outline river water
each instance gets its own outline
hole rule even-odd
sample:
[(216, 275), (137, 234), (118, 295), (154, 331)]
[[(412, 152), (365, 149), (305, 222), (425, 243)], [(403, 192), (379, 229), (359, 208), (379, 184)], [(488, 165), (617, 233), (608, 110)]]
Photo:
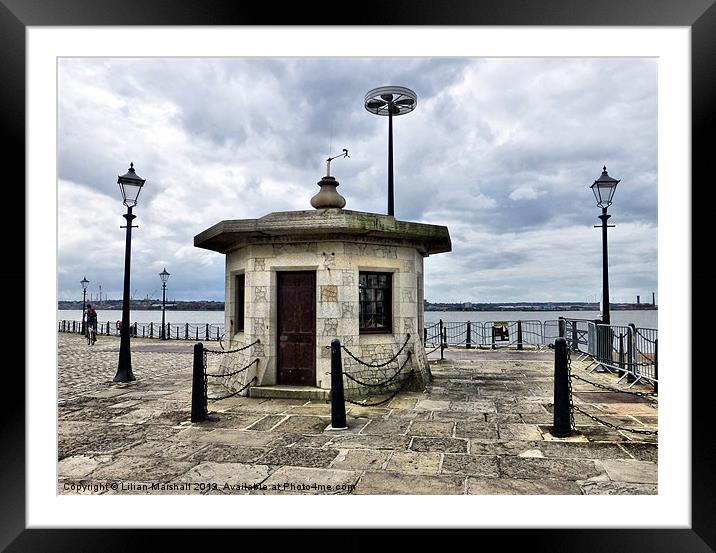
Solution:
[[(437, 322), (441, 319), (445, 322), (463, 322), (467, 321), (478, 322), (503, 321), (543, 321), (555, 320), (559, 317), (593, 320), (599, 318), (599, 312), (594, 311), (459, 311), (425, 311), (425, 323)], [(166, 322), (173, 324), (224, 324), (224, 311), (182, 311), (166, 310)], [(611, 311), (611, 323), (615, 325), (627, 325), (631, 323), (640, 328), (658, 328), (658, 310), (634, 310), (630, 311)], [(130, 322), (161, 324), (162, 318), (161, 310), (140, 310), (130, 312)], [(109, 320), (114, 328), (114, 322), (122, 318), (122, 310), (99, 310), (98, 321), (104, 324)], [(69, 320), (82, 321), (82, 310), (57, 310), (57, 320)]]

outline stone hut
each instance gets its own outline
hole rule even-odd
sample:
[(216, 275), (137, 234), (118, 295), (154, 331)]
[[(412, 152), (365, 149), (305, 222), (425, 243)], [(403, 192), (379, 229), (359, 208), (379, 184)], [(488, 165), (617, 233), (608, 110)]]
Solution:
[[(226, 256), (225, 343), (233, 349), (261, 341), (243, 352), (246, 360), (259, 359), (241, 378), (239, 384), (256, 379), (249, 392), (251, 396), (325, 398), (330, 388), (330, 343), (336, 337), (356, 357), (374, 365), (390, 358), (405, 345), (404, 350), (395, 362), (385, 367), (373, 368), (360, 364), (344, 351), (343, 355), (344, 369), (366, 381), (384, 380), (404, 364), (406, 370), (414, 369), (415, 387), (421, 387), (431, 378), (422, 341), (424, 294), (423, 260), (427, 256), (452, 250), (447, 227), (396, 220), (393, 216), (345, 210), (345, 199), (335, 190), (339, 183), (328, 175), (319, 181), (320, 191), (311, 201), (314, 210), (271, 213), (258, 219), (224, 220), (195, 236), (194, 246), (219, 252)], [(346, 378), (346, 397), (359, 394), (358, 384)]]

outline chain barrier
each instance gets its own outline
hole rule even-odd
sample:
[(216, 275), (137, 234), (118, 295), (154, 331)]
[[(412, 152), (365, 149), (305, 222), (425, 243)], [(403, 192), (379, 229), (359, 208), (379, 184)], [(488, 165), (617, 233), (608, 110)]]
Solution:
[(439, 345), (433, 349), (429, 351), (426, 352), (426, 356), (431, 354), (432, 353), (433, 353), (439, 349), (440, 349), (441, 346)]
[(367, 367), (374, 368), (381, 368), (396, 360), (399, 355), (400, 355), (407, 345), (411, 335), (407, 333), (406, 339), (404, 343), (396, 354), (390, 359), (382, 363), (378, 364), (371, 364), (364, 361), (358, 358), (349, 350), (343, 345), (341, 345), (341, 349), (343, 350), (358, 363)]
[(206, 375), (207, 377), (222, 378), (226, 377), (227, 378), (235, 375), (245, 371), (254, 364), (256, 364), (260, 361), (258, 357), (244, 367), (235, 371), (229, 373), (221, 374), (212, 374), (207, 372)]
[(223, 396), (219, 396), (213, 397), (207, 396), (207, 400), (217, 401), (229, 398), (239, 394), (248, 388), (253, 382), (257, 380), (257, 378), (255, 375), (247, 384), (240, 389), (236, 391)]
[(204, 380), (204, 396), (205, 398), (203, 410), (205, 419), (208, 415), (208, 411), (206, 401), (210, 400), (215, 401), (226, 399), (237, 395), (244, 391), (257, 380), (257, 376), (255, 376), (239, 390), (220, 396), (208, 396), (208, 381), (209, 377), (216, 378), (227, 378), (243, 372), (255, 364), (259, 363), (260, 359), (256, 358), (247, 365), (238, 370), (222, 374), (212, 374), (207, 371), (207, 354), (225, 354), (243, 351), (261, 341), (258, 339), (252, 343), (234, 350), (224, 351), (212, 350), (202, 347), (202, 355)]
[(406, 387), (407, 383), (411, 380), (414, 373), (414, 369), (411, 369), (399, 388), (392, 394), (387, 398), (381, 401), (372, 403), (359, 402), (345, 399), (346, 402), (359, 406), (366, 407), (372, 407), (382, 405), (387, 403), (393, 399)]
[(658, 436), (658, 431), (645, 430), (623, 427), (622, 426), (613, 424), (588, 413), (576, 406), (572, 406), (575, 410), (598, 423), (613, 429), (618, 430), (634, 433), (636, 434), (651, 435)]
[(220, 355), (234, 353), (238, 352), (243, 351), (255, 345), (260, 343), (260, 339), (256, 339), (253, 343), (247, 345), (233, 350), (213, 350), (204, 348), (204, 353), (218, 354)]
[(568, 375), (567, 384), (569, 396), (570, 420), (570, 426), (572, 431), (576, 431), (574, 416), (573, 390), (572, 387), (572, 372), (571, 355), (570, 348), (566, 347), (567, 357), (567, 361)]
[(343, 373), (346, 377), (360, 385), (368, 387), (379, 387), (384, 386), (396, 379), (400, 374), (407, 364), (411, 357), (412, 353), (411, 351), (408, 351), (405, 360), (399, 370), (386, 380), (380, 383), (369, 383), (363, 382), (359, 380), (349, 373), (345, 372)]
[[(576, 375), (572, 374), (571, 356), (570, 349), (567, 349), (568, 382), (570, 409), (570, 422), (572, 430), (576, 431), (574, 416), (574, 410), (596, 422), (612, 429), (639, 434), (657, 436), (659, 431), (643, 430), (625, 427), (608, 422), (584, 411), (573, 403), (572, 386), (572, 379), (581, 380), (590, 384), (613, 391), (621, 392), (635, 395), (638, 394), (646, 395), (639, 392), (626, 392), (622, 390), (615, 389), (587, 381)], [(549, 406), (554, 406), (550, 402)]]
[(658, 396), (658, 394), (653, 392), (645, 392), (625, 390), (607, 386), (602, 384), (585, 379), (577, 375), (570, 375), (570, 377), (608, 391), (617, 392), (636, 396), (641, 397), (648, 399), (656, 404), (656, 400), (652, 399), (654, 396)]

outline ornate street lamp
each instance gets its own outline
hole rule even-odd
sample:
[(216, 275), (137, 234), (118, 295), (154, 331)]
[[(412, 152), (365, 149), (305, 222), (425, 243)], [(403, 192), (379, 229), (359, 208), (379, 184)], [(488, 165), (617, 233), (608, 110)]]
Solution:
[(80, 280), (81, 285), (83, 289), (83, 297), (82, 318), (82, 322), (81, 329), (83, 336), (85, 333), (85, 319), (86, 297), (86, 293), (87, 287), (90, 281), (87, 280), (84, 276), (81, 282)]
[(131, 250), (131, 237), (132, 221), (137, 217), (132, 214), (132, 209), (137, 203), (138, 197), (145, 180), (138, 176), (133, 167), (133, 163), (130, 163), (130, 167), (127, 173), (118, 177), (118, 182), (123, 198), (123, 203), (127, 208), (127, 213), (123, 215), (127, 222), (126, 229), (125, 261), (122, 316), (122, 320), (120, 332), (120, 348), (117, 373), (112, 380), (116, 382), (127, 382), (136, 380), (132, 371), (130, 345), (130, 272)]
[(403, 115), (414, 110), (417, 104), (417, 96), (415, 92), (405, 87), (393, 86), (386, 86), (369, 90), (364, 99), (364, 105), (367, 111), (377, 115), (388, 116), (389, 125), (388, 150), (388, 215), (394, 216), (394, 191), (393, 168), (393, 135), (392, 120), (393, 116)]
[(162, 283), (163, 294), (162, 303), (162, 324), (160, 336), (161, 339), (166, 339), (165, 328), (165, 312), (166, 284), (169, 278), (170, 274), (166, 271), (165, 267), (162, 272), (158, 274)]
[(612, 203), (613, 198), (617, 185), (621, 181), (612, 178), (608, 174), (604, 165), (602, 174), (590, 187), (594, 194), (598, 206), (602, 208), (602, 214), (598, 217), (603, 223), (594, 227), (602, 229), (603, 267), (603, 295), (602, 324), (610, 324), (609, 295), (608, 268), (607, 228), (615, 225), (608, 225), (607, 221), (611, 216), (607, 214), (607, 209)]

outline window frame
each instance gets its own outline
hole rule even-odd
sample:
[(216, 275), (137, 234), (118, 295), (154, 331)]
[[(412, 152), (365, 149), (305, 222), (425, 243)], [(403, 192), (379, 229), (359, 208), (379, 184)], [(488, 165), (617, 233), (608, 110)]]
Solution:
[[(393, 334), (393, 272), (370, 270), (359, 270), (358, 277), (359, 298), (358, 301), (358, 326), (359, 334)], [(361, 323), (361, 308), (362, 302), (360, 298), (361, 283), (361, 275), (377, 275), (386, 276), (388, 281), (386, 288), (369, 288), (373, 290), (384, 290), (384, 299), (382, 301), (384, 306), (386, 317), (386, 326), (382, 328), (370, 327), (363, 327)], [(377, 304), (379, 300), (370, 300), (370, 303)]]
[(235, 335), (237, 333), (245, 332), (245, 318), (246, 297), (245, 274), (244, 272), (234, 274), (234, 314), (235, 326), (233, 331)]

